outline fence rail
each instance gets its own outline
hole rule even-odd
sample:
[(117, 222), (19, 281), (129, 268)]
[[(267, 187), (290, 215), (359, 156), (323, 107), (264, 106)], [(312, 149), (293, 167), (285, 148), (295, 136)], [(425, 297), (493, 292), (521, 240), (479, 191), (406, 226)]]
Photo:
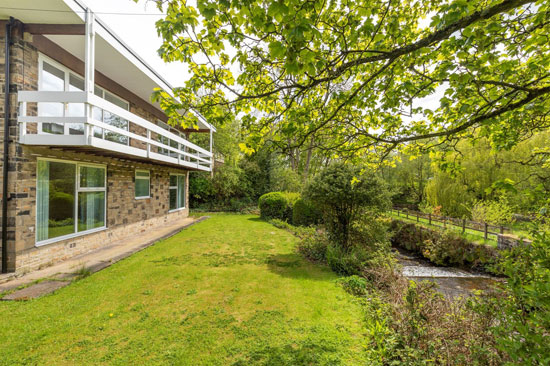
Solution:
[(509, 227), (493, 225), (487, 223), (449, 217), (436, 215), (412, 210), (392, 208), (391, 213), (396, 213), (398, 217), (403, 217), (412, 220), (416, 219), (417, 223), (421, 220), (427, 220), (428, 225), (441, 227), (445, 228), (449, 226), (457, 227), (461, 229), (463, 233), (467, 230), (470, 230), (482, 233), (485, 240), (489, 239), (490, 235), (495, 236), (495, 241), (498, 234), (511, 233), (512, 231)]

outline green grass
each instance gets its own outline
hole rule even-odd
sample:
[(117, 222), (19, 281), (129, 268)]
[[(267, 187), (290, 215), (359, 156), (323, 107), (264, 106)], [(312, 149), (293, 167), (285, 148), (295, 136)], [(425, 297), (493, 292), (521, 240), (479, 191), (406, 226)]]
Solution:
[(213, 215), (210, 219), (190, 227), (182, 232), (109, 267), (42, 298), (27, 302), (0, 302), (0, 364), (80, 365), (93, 364), (143, 365), (364, 365), (366, 344), (364, 316), (359, 303), (336, 283), (337, 276), (327, 268), (309, 263), (294, 253), (295, 237), (251, 215)]
[(497, 239), (495, 235), (488, 234), (488, 239), (484, 238), (483, 232), (479, 232), (471, 229), (466, 229), (464, 233), (462, 232), (462, 228), (457, 226), (452, 225), (448, 224), (444, 229), (443, 223), (433, 220), (431, 226), (428, 219), (423, 218), (419, 218), (418, 223), (415, 216), (411, 215), (410, 214), (408, 219), (403, 212), (398, 216), (396, 212), (391, 212), (386, 214), (392, 218), (398, 219), (403, 221), (418, 224), (425, 227), (433, 229), (436, 228), (451, 230), (456, 232), (463, 237), (472, 242), (478, 244), (482, 244), (495, 247), (497, 246)]

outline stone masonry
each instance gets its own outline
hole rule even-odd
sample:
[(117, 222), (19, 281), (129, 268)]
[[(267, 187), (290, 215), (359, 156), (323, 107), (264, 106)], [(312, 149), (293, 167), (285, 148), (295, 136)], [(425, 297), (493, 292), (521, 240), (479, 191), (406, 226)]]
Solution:
[[(105, 245), (128, 234), (146, 230), (150, 227), (188, 216), (188, 208), (169, 212), (169, 173), (185, 174), (188, 178), (188, 171), (181, 168), (135, 161), (129, 159), (101, 156), (75, 150), (68, 151), (54, 148), (20, 145), (17, 141), (18, 137), (17, 112), (17, 90), (36, 90), (38, 86), (38, 51), (31, 45), (32, 37), (18, 29), (14, 33), (14, 44), (11, 49), (12, 59), (10, 94), (11, 101), (10, 120), (9, 201), (8, 224), (8, 271), (23, 272), (46, 266)], [(80, 162), (91, 162), (105, 165), (107, 172), (107, 229), (39, 247), (35, 247), (36, 205), (36, 167), (38, 157), (52, 158)], [(151, 174), (151, 198), (135, 200), (134, 183), (135, 169), (148, 169)], [(4, 99), (4, 48), (0, 46), (0, 99)], [(130, 101), (130, 111), (156, 124), (157, 119)], [(0, 102), (0, 135), (3, 135), (4, 104)], [(131, 123), (130, 130), (142, 136), (146, 133)], [(130, 146), (144, 148), (140, 141), (130, 141)], [(29, 106), (28, 112), (31, 116), (36, 110), (36, 106)], [(4, 45), (4, 35), (0, 29), (0, 43)], [(188, 189), (186, 184), (186, 206), (188, 207)], [(2, 177), (0, 173), (0, 187)]]
[(497, 248), (500, 250), (504, 250), (513, 248), (522, 245), (529, 245), (533, 242), (531, 240), (525, 239), (519, 237), (511, 234), (498, 234), (497, 237)]

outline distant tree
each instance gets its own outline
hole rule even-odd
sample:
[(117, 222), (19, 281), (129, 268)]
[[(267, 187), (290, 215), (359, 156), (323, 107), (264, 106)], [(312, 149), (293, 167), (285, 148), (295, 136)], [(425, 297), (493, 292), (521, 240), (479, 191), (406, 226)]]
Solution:
[(452, 151), (445, 154), (437, 161), (438, 165), (433, 170), (433, 176), (426, 185), (426, 199), (432, 207), (441, 206), (445, 214), (458, 217), (471, 215), (471, 209), (475, 201), (479, 200), (488, 201), (500, 201), (503, 196), (515, 212), (537, 212), (545, 203), (550, 194), (550, 150), (548, 146), (550, 139), (550, 130), (533, 135), (530, 139), (521, 142), (507, 150), (495, 150), (487, 139), (480, 137), (472, 141), (462, 141), (455, 145)]
[(430, 178), (432, 177), (431, 160), (428, 154), (422, 154), (418, 156), (414, 155), (408, 155), (404, 153), (400, 153), (394, 160), (392, 166), (382, 166), (380, 170), (381, 176), (389, 185), (392, 196), (392, 202), (395, 204), (405, 204), (418, 206), (425, 201), (425, 190)]

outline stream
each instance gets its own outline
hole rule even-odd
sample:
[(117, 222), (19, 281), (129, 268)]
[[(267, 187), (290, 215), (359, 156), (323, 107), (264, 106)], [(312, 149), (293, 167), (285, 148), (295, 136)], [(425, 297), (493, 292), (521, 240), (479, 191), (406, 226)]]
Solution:
[(478, 290), (486, 292), (490, 292), (498, 280), (495, 278), (485, 274), (472, 272), (452, 267), (440, 267), (433, 264), (418, 255), (400, 248), (394, 248), (395, 254), (402, 267), (402, 274), (413, 281), (431, 280), (438, 284), (440, 292), (444, 294), (446, 298), (454, 298), (460, 296), (467, 296)]

